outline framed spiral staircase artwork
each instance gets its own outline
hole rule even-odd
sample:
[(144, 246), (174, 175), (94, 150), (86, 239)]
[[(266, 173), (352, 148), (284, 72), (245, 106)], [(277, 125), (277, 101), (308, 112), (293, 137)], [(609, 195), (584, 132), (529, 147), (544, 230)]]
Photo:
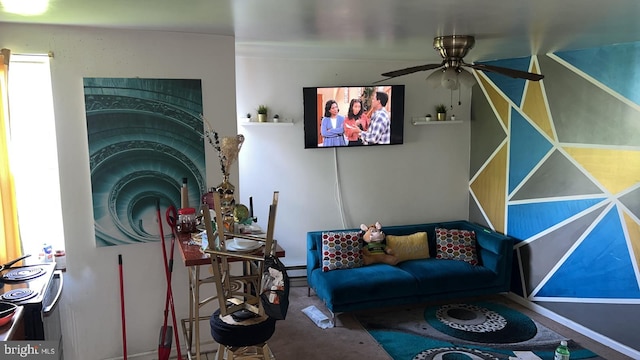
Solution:
[[(183, 178), (187, 179), (189, 198), (198, 199), (205, 190), (205, 160), (203, 134), (201, 80), (183, 79), (96, 78), (83, 79), (96, 245), (98, 247), (160, 241), (160, 233), (157, 220), (157, 200), (162, 210), (172, 205), (179, 209)], [(163, 233), (170, 234), (172, 229), (167, 228)]]

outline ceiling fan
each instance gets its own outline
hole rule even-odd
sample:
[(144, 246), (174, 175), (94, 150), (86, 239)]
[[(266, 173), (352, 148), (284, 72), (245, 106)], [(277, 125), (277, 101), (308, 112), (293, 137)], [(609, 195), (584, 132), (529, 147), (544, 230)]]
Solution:
[(457, 87), (457, 81), (452, 85), (448, 86), (444, 85), (447, 80), (452, 80), (451, 73), (457, 78), (459, 73), (462, 77), (473, 78), (471, 74), (461, 68), (467, 67), (488, 72), (492, 72), (515, 78), (520, 78), (533, 81), (538, 81), (543, 79), (544, 75), (507, 68), (483, 64), (469, 64), (464, 62), (463, 58), (467, 53), (475, 45), (475, 37), (466, 35), (451, 35), (435, 37), (433, 43), (434, 48), (439, 52), (443, 59), (442, 63), (428, 64), (387, 72), (380, 75), (388, 77), (382, 81), (392, 78), (406, 75), (421, 71), (425, 71), (442, 67), (442, 76), (436, 75), (442, 79), (443, 85), (448, 88)]

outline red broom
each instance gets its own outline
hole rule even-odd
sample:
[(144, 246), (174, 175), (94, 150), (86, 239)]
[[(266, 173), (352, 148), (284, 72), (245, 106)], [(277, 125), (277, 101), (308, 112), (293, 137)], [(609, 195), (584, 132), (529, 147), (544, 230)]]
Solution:
[(176, 212), (175, 207), (171, 206), (168, 208), (166, 213), (167, 221), (172, 229), (171, 254), (168, 262), (167, 258), (162, 221), (160, 215), (159, 199), (156, 203), (156, 208), (159, 225), (165, 270), (165, 274), (167, 283), (167, 291), (164, 314), (164, 324), (160, 331), (159, 346), (158, 351), (160, 360), (165, 360), (169, 359), (171, 348), (172, 327), (167, 325), (168, 311), (169, 305), (171, 309), (173, 329), (176, 329), (175, 334), (178, 360), (182, 360), (178, 331), (177, 321), (176, 317), (171, 284), (171, 275), (173, 267), (173, 259), (176, 236)]
[[(165, 304), (163, 325), (160, 330), (158, 349), (159, 360), (168, 360), (170, 356), (172, 341), (172, 327), (167, 326), (168, 314), (168, 310), (170, 298), (170, 294), (168, 290)], [(168, 274), (169, 269), (168, 267), (164, 236), (162, 221), (160, 214), (159, 198), (156, 201), (156, 209), (159, 226), (160, 234), (165, 270), (165, 274)]]
[[(166, 273), (167, 281), (167, 296), (170, 302), (172, 318), (173, 328), (178, 329), (173, 298), (172, 287), (171, 283), (174, 260), (174, 253), (175, 243), (178, 236), (176, 227), (177, 219), (177, 214), (176, 210), (174, 206), (170, 206), (166, 211), (165, 215), (167, 222), (170, 226), (172, 230), (171, 251), (169, 262), (169, 267)], [(181, 351), (179, 337), (177, 329), (175, 335), (175, 339), (177, 348), (177, 352), (178, 360), (182, 360), (182, 356)]]
[(126, 336), (125, 313), (124, 293), (123, 280), (123, 276), (122, 255), (120, 254), (118, 255), (119, 273), (120, 289), (121, 311), (122, 334), (123, 340), (123, 360), (127, 360), (127, 353)]

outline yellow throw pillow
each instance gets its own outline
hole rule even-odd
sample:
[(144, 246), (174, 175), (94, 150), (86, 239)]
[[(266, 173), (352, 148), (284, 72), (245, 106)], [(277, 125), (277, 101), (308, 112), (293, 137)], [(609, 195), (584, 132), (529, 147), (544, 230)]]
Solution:
[(402, 262), (407, 260), (428, 258), (430, 257), (428, 243), (427, 232), (419, 232), (414, 234), (402, 236), (390, 235), (386, 235), (386, 244), (393, 250), (395, 255), (398, 259), (398, 262)]

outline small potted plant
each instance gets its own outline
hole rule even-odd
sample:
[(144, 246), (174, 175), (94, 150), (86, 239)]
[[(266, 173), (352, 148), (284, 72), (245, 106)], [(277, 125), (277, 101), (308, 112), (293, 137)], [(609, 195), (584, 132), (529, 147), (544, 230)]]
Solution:
[(266, 122), (268, 110), (268, 107), (265, 105), (259, 105), (257, 109), (258, 119), (259, 122)]
[(441, 121), (446, 120), (446, 115), (447, 109), (446, 105), (442, 104), (440, 104), (436, 106), (437, 118), (438, 121)]
[(273, 122), (275, 123), (279, 122), (279, 120), (280, 116), (277, 114), (276, 113), (273, 117)]

